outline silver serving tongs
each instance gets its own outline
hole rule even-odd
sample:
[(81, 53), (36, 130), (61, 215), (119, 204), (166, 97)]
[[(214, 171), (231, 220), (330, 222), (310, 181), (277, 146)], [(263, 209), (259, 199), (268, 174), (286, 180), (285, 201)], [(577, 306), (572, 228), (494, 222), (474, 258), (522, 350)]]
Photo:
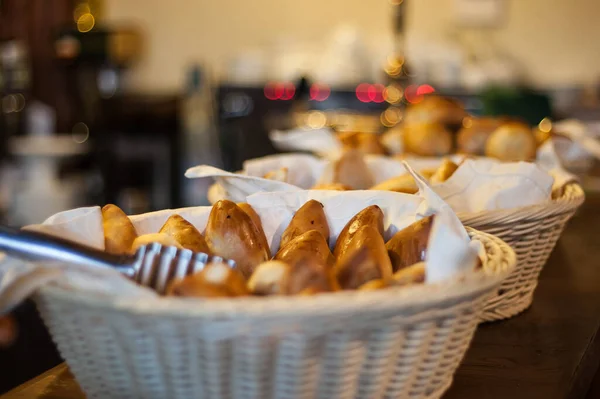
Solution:
[(206, 264), (213, 262), (223, 262), (234, 268), (236, 262), (203, 253), (195, 253), (189, 250), (153, 243), (140, 247), (133, 256), (126, 254), (120, 255), (112, 254), (60, 238), (36, 232), (20, 230), (0, 225), (0, 251), (18, 258), (35, 261), (42, 260), (50, 260), (96, 268), (109, 268), (114, 269), (131, 278), (142, 285), (152, 288), (162, 295), (171, 281), (197, 272), (203, 269)]

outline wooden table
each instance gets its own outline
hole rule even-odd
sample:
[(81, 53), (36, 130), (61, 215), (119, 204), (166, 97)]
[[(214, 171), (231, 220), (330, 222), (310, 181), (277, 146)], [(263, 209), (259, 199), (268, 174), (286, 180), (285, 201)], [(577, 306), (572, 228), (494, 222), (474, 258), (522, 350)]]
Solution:
[[(557, 399), (570, 398), (600, 398), (600, 374), (596, 376), (600, 362), (600, 232), (600, 194), (589, 194), (586, 203), (568, 226), (542, 273), (533, 304), (526, 312), (512, 319), (481, 326), (478, 330), (467, 354), (455, 377), (454, 383), (444, 398), (510, 399), (531, 398)], [(85, 397), (67, 368), (63, 363), (1, 397), (1, 399), (25, 398), (62, 399), (79, 399)]]

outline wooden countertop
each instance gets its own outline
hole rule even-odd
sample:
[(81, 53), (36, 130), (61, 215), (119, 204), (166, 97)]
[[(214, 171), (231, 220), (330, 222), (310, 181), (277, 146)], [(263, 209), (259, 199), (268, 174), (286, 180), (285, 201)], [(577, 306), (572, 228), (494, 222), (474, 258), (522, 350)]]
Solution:
[[(593, 398), (600, 397), (600, 377), (598, 373), (600, 361), (600, 243), (600, 194), (588, 194), (587, 201), (568, 226), (542, 273), (532, 306), (524, 313), (512, 319), (480, 326), (462, 364), (455, 375), (454, 383), (444, 398), (510, 399), (531, 398)], [(66, 366), (62, 364), (3, 395), (0, 399), (32, 398), (55, 399), (82, 399), (84, 395)]]

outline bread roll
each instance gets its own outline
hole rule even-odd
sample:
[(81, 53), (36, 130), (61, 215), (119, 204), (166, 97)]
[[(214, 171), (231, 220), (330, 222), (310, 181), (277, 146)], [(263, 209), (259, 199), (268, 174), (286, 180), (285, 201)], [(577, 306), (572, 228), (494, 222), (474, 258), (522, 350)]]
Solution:
[(402, 126), (397, 126), (390, 129), (383, 134), (380, 141), (390, 155), (398, 155), (404, 153), (404, 131)]
[(251, 292), (256, 295), (312, 295), (321, 292), (326, 292), (334, 290), (331, 277), (328, 273), (327, 266), (310, 261), (304, 262), (302, 261), (294, 266), (285, 262), (272, 260), (259, 265), (249, 280), (248, 285)]
[(433, 221), (433, 216), (428, 216), (410, 225), (396, 233), (385, 245), (392, 264), (393, 271), (396, 272), (414, 264), (425, 260), (430, 231)]
[(330, 249), (324, 236), (316, 230), (311, 230), (293, 238), (284, 246), (282, 246), (273, 259), (287, 263), (294, 267), (298, 262), (312, 260), (316, 263), (332, 266), (334, 262)]
[(131, 251), (132, 245), (137, 236), (135, 228), (126, 214), (118, 207), (112, 204), (107, 204), (102, 209), (103, 226), (105, 241), (105, 250), (110, 253), (119, 254), (129, 253)]
[(142, 246), (151, 244), (152, 243), (156, 243), (160, 244), (164, 246), (171, 246), (176, 247), (180, 249), (184, 248), (176, 239), (171, 236), (164, 233), (151, 233), (149, 234), (141, 235), (135, 239), (131, 247), (131, 251), (134, 252)]
[(411, 194), (417, 193), (418, 188), (414, 179), (409, 173), (394, 177), (378, 184), (370, 188), (369, 190), (391, 191), (396, 192)]
[(376, 205), (372, 205), (365, 208), (355, 215), (344, 227), (338, 236), (334, 249), (333, 255), (337, 258), (339, 257), (341, 253), (346, 252), (351, 240), (358, 230), (363, 226), (372, 226), (383, 237), (384, 226), (383, 225), (384, 216), (380, 207)]
[(352, 190), (352, 188), (348, 186), (342, 184), (336, 183), (321, 183), (323, 184), (318, 184), (312, 187), (311, 190), (324, 190), (341, 191), (345, 191)]
[(269, 258), (269, 249), (264, 246), (264, 242), (258, 229), (247, 214), (233, 202), (226, 200), (222, 200), (214, 204), (209, 216), (205, 232), (205, 238), (211, 253), (221, 256), (227, 259), (233, 259), (241, 273), (246, 277), (250, 276), (255, 267)]
[(333, 183), (341, 184), (359, 190), (370, 188), (374, 183), (374, 178), (364, 159), (363, 153), (357, 150), (345, 151), (340, 158), (333, 163)]
[(404, 147), (406, 152), (422, 156), (441, 156), (448, 155), (452, 150), (452, 135), (444, 126), (438, 123), (430, 123), (426, 124), (405, 125), (404, 130)]
[(342, 289), (355, 289), (372, 280), (382, 279), (386, 281), (390, 279), (392, 275), (392, 266), (386, 250), (383, 238), (378, 230), (370, 225), (364, 225), (358, 229), (352, 237), (347, 247), (340, 253), (334, 268), (334, 274), (338, 283)]
[(485, 148), (487, 140), (492, 133), (505, 122), (503, 119), (497, 118), (468, 118), (465, 121), (457, 136), (457, 151), (460, 153), (476, 155), (481, 156), (485, 155)]
[(265, 234), (262, 225), (262, 223), (259, 216), (253, 208), (247, 203), (238, 203), (237, 205), (248, 215), (257, 229), (259, 233), (259, 238), (263, 247), (268, 249), (269, 245)]
[(202, 271), (171, 283), (167, 290), (168, 295), (187, 297), (203, 297), (207, 298), (224, 297), (234, 297), (248, 295), (249, 292), (246, 286), (246, 280), (238, 270), (233, 269), (224, 263), (219, 262), (207, 264)]
[(327, 243), (329, 240), (329, 235), (330, 233), (328, 223), (323, 208), (323, 204), (315, 200), (310, 200), (297, 210), (288, 226), (283, 233), (280, 242), (280, 247), (282, 248), (295, 238), (311, 230), (315, 230), (322, 234)]
[(184, 248), (196, 252), (209, 253), (209, 248), (202, 234), (190, 223), (179, 215), (175, 214), (169, 217), (159, 232), (172, 237)]
[(418, 283), (423, 283), (425, 280), (425, 262), (420, 262), (413, 265), (406, 267), (395, 272), (392, 278), (393, 282), (393, 285), (408, 285)]
[(436, 171), (429, 179), (429, 183), (433, 184), (445, 182), (459, 167), (455, 163), (448, 159), (444, 159), (442, 164)]
[(406, 124), (425, 123), (437, 123), (449, 126), (459, 126), (467, 115), (464, 109), (460, 103), (453, 99), (432, 95), (428, 95), (420, 102), (409, 106), (406, 110), (404, 119)]
[(504, 124), (493, 132), (490, 136), (486, 144), (486, 155), (506, 162), (527, 161), (533, 160), (536, 156), (537, 144), (535, 137), (530, 128), (526, 124), (518, 122), (510, 122)]
[(381, 144), (379, 135), (374, 133), (361, 133), (357, 136), (358, 142), (357, 149), (366, 154), (381, 155), (385, 155), (386, 153), (385, 147)]

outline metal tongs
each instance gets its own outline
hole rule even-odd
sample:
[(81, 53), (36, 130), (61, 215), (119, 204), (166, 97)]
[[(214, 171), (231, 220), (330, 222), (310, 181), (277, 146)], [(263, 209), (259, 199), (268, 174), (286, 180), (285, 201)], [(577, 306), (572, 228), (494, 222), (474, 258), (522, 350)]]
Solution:
[(0, 251), (12, 256), (31, 261), (48, 260), (69, 263), (94, 268), (110, 268), (118, 271), (142, 285), (153, 289), (163, 294), (171, 281), (190, 275), (202, 270), (208, 263), (221, 262), (228, 264), (232, 268), (236, 266), (234, 260), (227, 260), (217, 256), (211, 256), (205, 253), (195, 253), (190, 250), (153, 243), (141, 247), (133, 254), (112, 254), (60, 238), (40, 233), (16, 229), (0, 225)]

